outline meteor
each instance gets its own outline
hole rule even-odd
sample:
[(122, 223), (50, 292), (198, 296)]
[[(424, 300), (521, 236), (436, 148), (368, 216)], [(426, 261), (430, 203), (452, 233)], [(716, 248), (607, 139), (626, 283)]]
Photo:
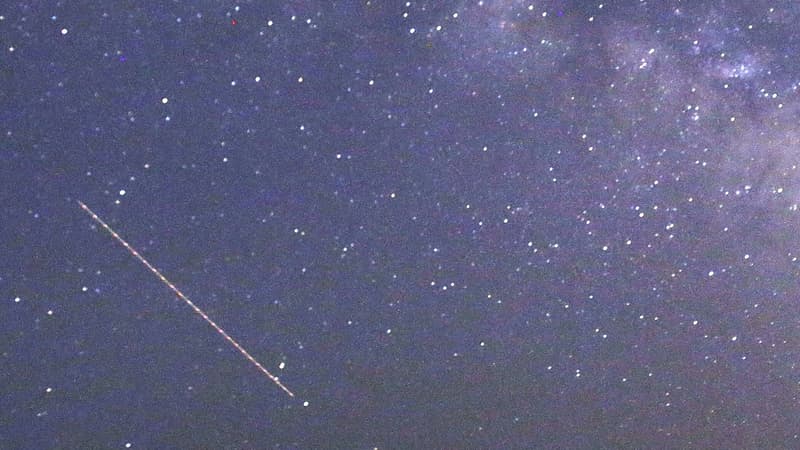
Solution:
[(278, 377), (272, 374), (243, 347), (233, 338), (210, 318), (201, 308), (196, 305), (185, 295), (155, 267), (151, 264), (137, 251), (86, 205), (79, 200), (77, 202), (84, 211), (91, 216), (92, 219), (100, 225), (132, 255), (146, 267), (164, 284), (171, 290), (192, 309), (197, 314), (204, 319), (207, 323), (261, 372), (291, 397), (294, 397), (294, 393), (281, 383)]

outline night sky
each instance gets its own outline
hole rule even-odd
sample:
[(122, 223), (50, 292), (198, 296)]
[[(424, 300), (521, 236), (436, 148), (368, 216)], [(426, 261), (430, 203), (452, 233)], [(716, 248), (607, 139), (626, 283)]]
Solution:
[[(227, 2), (202, 0), (113, 2), (7, 2), (0, 10), (0, 448), (799, 448), (800, 425), (800, 3), (792, 0), (624, 1), (489, 0)], [(270, 381), (79, 206), (83, 201), (294, 393), (292, 398)]]

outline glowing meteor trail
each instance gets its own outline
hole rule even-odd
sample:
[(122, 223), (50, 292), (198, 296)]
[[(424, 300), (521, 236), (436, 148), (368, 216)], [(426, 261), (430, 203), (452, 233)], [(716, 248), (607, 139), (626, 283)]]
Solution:
[(251, 363), (273, 382), (291, 397), (295, 395), (284, 385), (280, 382), (279, 378), (275, 376), (264, 367), (246, 350), (241, 345), (219, 326), (201, 309), (197, 306), (186, 296), (156, 268), (152, 265), (85, 204), (78, 200), (78, 203), (83, 210), (90, 215), (93, 220), (99, 224), (117, 240), (130, 253), (152, 272), (163, 283), (188, 305), (214, 329), (218, 333), (243, 355)]

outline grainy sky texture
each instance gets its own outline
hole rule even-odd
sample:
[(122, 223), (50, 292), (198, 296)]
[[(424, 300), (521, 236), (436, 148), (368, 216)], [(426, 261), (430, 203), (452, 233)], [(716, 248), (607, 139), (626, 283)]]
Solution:
[[(514, 0), (225, 2), (203, 0), (114, 2), (6, 2), (0, 10), (0, 448), (797, 448), (800, 444), (800, 210), (800, 3), (793, 1), (520, 1)], [(294, 392), (290, 399), (77, 206), (84, 201)]]

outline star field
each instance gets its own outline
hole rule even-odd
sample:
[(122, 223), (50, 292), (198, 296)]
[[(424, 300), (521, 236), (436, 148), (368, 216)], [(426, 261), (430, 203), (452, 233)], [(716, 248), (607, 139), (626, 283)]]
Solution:
[[(0, 7), (0, 249), (0, 384), (0, 448), (793, 448), (800, 445), (800, 287), (800, 127), (799, 5), (789, 1), (560, 1), (482, 0), (369, 2), (14, 3)], [(161, 282), (167, 278), (296, 395), (289, 398)], [(78, 207), (84, 202), (163, 274), (160, 281)]]

